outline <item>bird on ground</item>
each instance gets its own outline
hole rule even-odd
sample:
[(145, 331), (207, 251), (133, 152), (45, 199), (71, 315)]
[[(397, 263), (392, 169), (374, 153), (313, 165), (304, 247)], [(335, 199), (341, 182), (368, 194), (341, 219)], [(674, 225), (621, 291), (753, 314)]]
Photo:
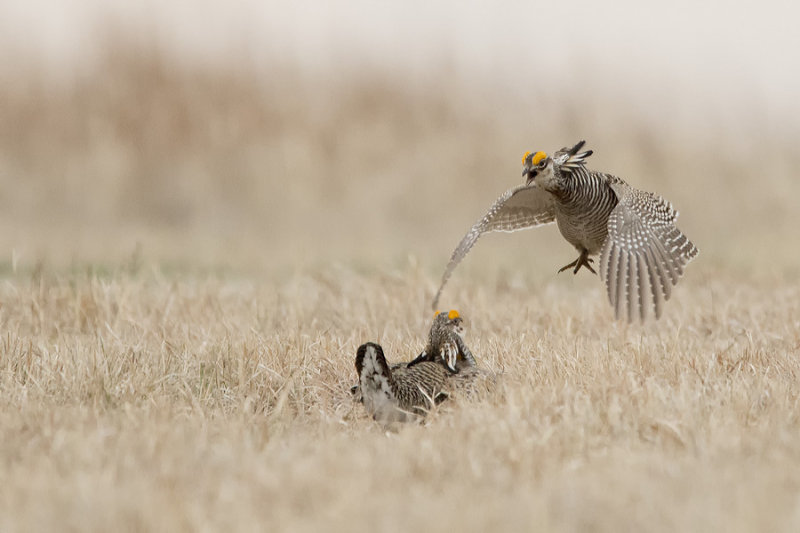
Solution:
[[(477, 365), (473, 355), (462, 339), (465, 331), (463, 319), (456, 309), (445, 313), (437, 311), (430, 329), (427, 344), (424, 350), (413, 360), (391, 364), (389, 368), (395, 377), (400, 379), (409, 369), (422, 362), (435, 362), (443, 365), (454, 375), (465, 371), (461, 378), (466, 377), (466, 369), (473, 368)], [(351, 392), (360, 402), (360, 383), (351, 388)]]
[(445, 313), (436, 311), (430, 330), (426, 347), (413, 361), (389, 365), (381, 347), (373, 343), (366, 343), (358, 348), (355, 365), (360, 381), (351, 390), (365, 406), (366, 410), (378, 421), (386, 424), (416, 420), (424, 417), (431, 408), (445, 400), (453, 393), (469, 394), (479, 388), (472, 385), (478, 381), (488, 381), (495, 378), (478, 367), (474, 356), (464, 342), (462, 336), (465, 330), (462, 318), (456, 309)]
[(443, 361), (417, 361), (413, 367), (393, 371), (387, 362), (382, 347), (377, 344), (369, 342), (358, 347), (355, 364), (359, 379), (359, 387), (362, 401), (367, 411), (376, 420), (384, 424), (417, 420), (425, 416), (430, 409), (447, 398), (446, 383), (452, 372)]
[(593, 152), (589, 150), (581, 151), (586, 141), (581, 141), (570, 148), (562, 148), (551, 156), (544, 152), (527, 153), (522, 157), (524, 184), (511, 188), (498, 198), (485, 215), (477, 221), (455, 249), (447, 266), (433, 303), (436, 309), (443, 289), (455, 268), (483, 234), (496, 231), (513, 232), (556, 222), (563, 237), (579, 251), (579, 257), (558, 271), (573, 269), (574, 275), (583, 267), (596, 274), (591, 256), (599, 255), (600, 277), (605, 283), (609, 300), (617, 319), (627, 317), (629, 322), (639, 318), (644, 321), (652, 309), (657, 319), (661, 316), (664, 304), (670, 297), (686, 266), (698, 253), (698, 249), (675, 225), (678, 213), (669, 202), (655, 194), (636, 189), (617, 176), (586, 169), (586, 160)]
[(434, 314), (434, 320), (430, 329), (428, 343), (422, 353), (406, 366), (410, 367), (421, 361), (439, 358), (444, 361), (453, 373), (457, 373), (464, 369), (478, 366), (475, 359), (463, 339), (465, 329), (462, 318), (457, 310), (451, 310), (446, 313), (438, 311)]

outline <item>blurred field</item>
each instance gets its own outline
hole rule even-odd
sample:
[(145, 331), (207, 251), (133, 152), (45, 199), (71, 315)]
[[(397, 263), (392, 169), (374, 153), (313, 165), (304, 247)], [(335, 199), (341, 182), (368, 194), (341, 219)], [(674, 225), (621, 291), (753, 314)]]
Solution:
[[(800, 158), (793, 144), (796, 123), (775, 123), (752, 106), (733, 113), (747, 122), (731, 125), (732, 117), (710, 114), (692, 118), (653, 117), (599, 87), (590, 99), (544, 83), (521, 95), (489, 81), (459, 83), (459, 74), (442, 65), (428, 76), (407, 80), (387, 66), (367, 66), (342, 78), (335, 73), (302, 71), (276, 58), (271, 66), (247, 67), (247, 63), (208, 67), (186, 61), (152, 46), (127, 42), (122, 38), (101, 43), (98, 62), (65, 81), (53, 81), (33, 63), (7, 66), (0, 89), (0, 243), (8, 261), (31, 265), (41, 261), (56, 267), (126, 260), (138, 248), (143, 258), (185, 267), (272, 268), (338, 261), (394, 264), (411, 252), (437, 271), (458, 239), (499, 193), (519, 182), (520, 154), (535, 149), (553, 150), (584, 137), (595, 151), (592, 164), (669, 198), (682, 213), (681, 224), (702, 249), (706, 265), (797, 273), (797, 250), (785, 244), (794, 239), (800, 183), (794, 177)], [(552, 247), (562, 261), (573, 254), (552, 231), (503, 241), (502, 250)], [(575, 86), (589, 84), (595, 73), (578, 71)]]
[[(410, 74), (389, 62), (356, 62), (311, 70), (276, 52), (208, 65), (110, 27), (93, 48), (95, 59), (59, 77), (33, 58), (15, 56), (0, 68), (0, 461), (0, 531), (348, 530), (793, 531), (800, 527), (800, 361), (800, 254), (797, 242), (800, 155), (794, 145), (800, 127), (792, 114), (779, 118), (756, 88), (714, 105), (670, 96), (668, 87), (655, 94), (604, 77), (589, 61), (564, 80), (514, 86), (443, 61)], [(386, 435), (349, 397), (356, 346), (368, 340), (381, 342), (392, 360), (411, 358), (424, 345), (433, 293), (453, 246), (498, 194), (520, 181), (520, 156), (527, 150), (553, 150), (584, 137), (595, 151), (590, 166), (622, 176), (635, 186), (661, 193), (681, 211), (679, 226), (701, 248), (659, 322), (636, 327), (615, 323), (597, 278), (554, 273), (575, 255), (554, 228), (484, 238), (457, 271), (442, 301), (467, 317), (467, 342), (484, 367), (505, 373), (501, 388), (483, 400), (444, 403), (424, 424)]]
[(168, 278), (156, 273), (115, 273), (107, 279), (79, 275), (2, 284), (3, 359), (1, 372), (0, 525), (1, 530), (213, 530), (372, 531), (376, 529), (614, 531), (792, 531), (798, 527), (800, 433), (797, 349), (800, 345), (799, 291), (777, 282), (745, 287), (729, 277), (689, 275), (660, 324), (639, 328), (613, 323), (599, 287), (585, 288), (557, 282), (517, 289), (502, 286), (502, 276), (453, 291), (468, 320), (468, 342), (485, 367), (506, 373), (500, 389), (482, 401), (443, 404), (423, 426), (410, 426), (396, 434), (384, 434), (349, 397), (355, 348), (366, 339), (380, 341), (395, 360), (420, 351), (430, 316), (423, 314), (433, 288), (429, 275), (411, 265), (390, 272), (363, 274), (341, 268), (269, 282)]

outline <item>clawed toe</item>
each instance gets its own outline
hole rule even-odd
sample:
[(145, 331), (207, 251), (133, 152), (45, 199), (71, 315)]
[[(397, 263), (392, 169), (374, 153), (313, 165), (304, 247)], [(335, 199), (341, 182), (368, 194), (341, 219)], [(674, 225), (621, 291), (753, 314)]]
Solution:
[(559, 269), (558, 274), (566, 270), (574, 267), (573, 274), (577, 274), (581, 267), (586, 267), (591, 273), (598, 274), (591, 265), (594, 260), (588, 257), (588, 254), (585, 250), (576, 260), (570, 263)]
[(560, 273), (575, 266), (577, 262), (577, 260), (570, 263), (568, 264), (558, 270), (558, 273)]

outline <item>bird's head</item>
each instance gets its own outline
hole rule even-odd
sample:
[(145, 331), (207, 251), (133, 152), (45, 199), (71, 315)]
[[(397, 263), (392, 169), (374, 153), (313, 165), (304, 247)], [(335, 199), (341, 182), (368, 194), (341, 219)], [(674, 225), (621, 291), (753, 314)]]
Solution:
[(452, 372), (457, 372), (457, 364), (463, 357), (456, 342), (452, 337), (452, 335), (462, 336), (465, 331), (463, 319), (459, 314), (457, 310), (450, 310), (448, 313), (437, 311), (434, 316), (434, 321), (430, 331), (429, 350), (432, 355), (437, 355)]
[(432, 329), (432, 334), (436, 329), (440, 332), (449, 331), (453, 332), (459, 335), (463, 335), (465, 331), (463, 319), (457, 310), (450, 310), (448, 313), (437, 311), (434, 315), (434, 323)]
[(523, 167), (522, 176), (526, 178), (526, 185), (535, 185), (547, 189), (554, 177), (553, 168), (553, 159), (545, 152), (539, 151), (537, 152), (526, 152), (522, 159)]

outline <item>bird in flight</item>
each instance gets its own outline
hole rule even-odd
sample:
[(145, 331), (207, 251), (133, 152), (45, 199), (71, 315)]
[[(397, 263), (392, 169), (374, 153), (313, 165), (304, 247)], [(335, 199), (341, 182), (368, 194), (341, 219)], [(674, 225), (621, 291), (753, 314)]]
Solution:
[(522, 157), (524, 184), (511, 188), (498, 198), (484, 216), (472, 226), (454, 251), (444, 273), (433, 304), (436, 309), (443, 289), (456, 267), (483, 234), (496, 231), (512, 232), (556, 222), (563, 237), (579, 251), (578, 258), (558, 271), (572, 269), (575, 274), (583, 267), (595, 274), (592, 257), (599, 254), (598, 266), (617, 320), (626, 317), (629, 322), (639, 318), (644, 321), (652, 309), (657, 319), (662, 314), (664, 302), (668, 300), (685, 267), (698, 253), (698, 249), (675, 225), (678, 213), (669, 202), (655, 194), (636, 189), (617, 176), (586, 169), (586, 159), (592, 154), (591, 150), (581, 151), (586, 141), (581, 141), (570, 148), (562, 148), (550, 156), (544, 152), (527, 153)]

